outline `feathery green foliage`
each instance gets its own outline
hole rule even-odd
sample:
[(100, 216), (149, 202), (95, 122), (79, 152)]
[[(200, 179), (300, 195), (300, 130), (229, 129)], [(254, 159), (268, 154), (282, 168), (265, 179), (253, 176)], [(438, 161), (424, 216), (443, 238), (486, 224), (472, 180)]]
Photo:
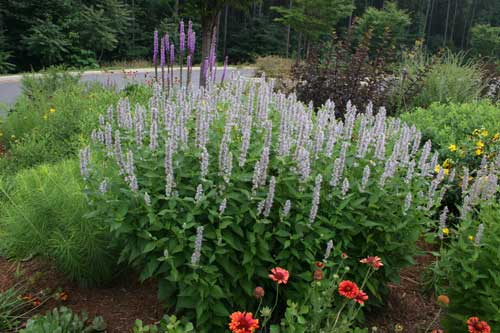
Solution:
[(9, 256), (19, 259), (34, 255), (38, 255), (54, 261), (57, 267), (69, 277), (85, 285), (95, 285), (109, 281), (115, 272), (115, 257), (106, 228), (97, 221), (84, 217), (88, 210), (78, 169), (78, 163), (74, 161), (64, 161), (54, 165), (42, 165), (33, 169), (22, 171), (14, 177), (10, 186), (0, 185), (5, 200), (0, 213), (0, 242), (3, 252)]

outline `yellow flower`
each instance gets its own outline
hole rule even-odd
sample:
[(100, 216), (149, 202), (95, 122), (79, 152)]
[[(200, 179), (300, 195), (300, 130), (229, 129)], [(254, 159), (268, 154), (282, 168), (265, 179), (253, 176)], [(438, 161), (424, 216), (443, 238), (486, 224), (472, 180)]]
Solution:
[(469, 235), (468, 238), (470, 241), (474, 241), (474, 236), (473, 235)]
[(450, 169), (448, 168), (444, 168), (444, 174), (448, 176), (450, 173)]
[(493, 134), (492, 140), (494, 141), (497, 141), (500, 137), (500, 133), (497, 132), (494, 136)]
[(48, 119), (48, 115), (46, 113), (44, 116), (43, 114), (43, 119), (46, 120)]
[(457, 146), (454, 144), (450, 144), (449, 147), (448, 147), (451, 152), (453, 152), (457, 151)]
[(481, 136), (485, 137), (489, 135), (489, 134), (488, 130), (484, 129), (482, 129), (480, 133)]
[(49, 109), (50, 114), (51, 113), (55, 113), (56, 111), (56, 109), (52, 107)]
[(473, 134), (474, 135), (478, 135), (479, 134), (479, 130), (478, 129), (474, 129)]
[(450, 159), (446, 159), (443, 163), (443, 167), (447, 169), (449, 169), (452, 165), (452, 161)]
[(482, 155), (483, 151), (481, 148), (479, 148), (475, 150), (475, 154), (478, 156)]
[(449, 228), (444, 228), (443, 230), (442, 228), (442, 233), (445, 235), (449, 235)]
[(481, 148), (485, 147), (484, 146), (484, 142), (481, 140), (480, 140), (476, 143), (476, 147)]
[(436, 173), (439, 173), (441, 169), (441, 166), (438, 164), (437, 164), (434, 170)]

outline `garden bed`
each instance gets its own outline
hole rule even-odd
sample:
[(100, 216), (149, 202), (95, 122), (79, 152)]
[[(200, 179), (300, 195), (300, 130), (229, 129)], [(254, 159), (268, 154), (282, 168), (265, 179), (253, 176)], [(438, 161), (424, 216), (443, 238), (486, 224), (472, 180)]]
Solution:
[[(146, 323), (151, 323), (159, 320), (163, 314), (162, 306), (157, 302), (157, 286), (153, 281), (141, 285), (135, 277), (125, 276), (106, 288), (82, 288), (66, 279), (51, 265), (36, 258), (19, 264), (0, 257), (0, 293), (18, 283), (27, 281), (27, 293), (36, 294), (40, 292), (54, 292), (58, 290), (67, 293), (68, 299), (61, 304), (77, 312), (84, 310), (88, 312), (90, 318), (97, 316), (102, 316), (107, 324), (107, 333), (118, 333), (129, 332), (133, 326), (135, 320), (139, 318)], [(52, 299), (36, 309), (36, 313), (45, 313), (58, 305), (56, 301)]]
[[(51, 265), (39, 259), (32, 259), (26, 262), (16, 263), (0, 257), (0, 293), (20, 282), (27, 281), (28, 287), (27, 292), (34, 294), (44, 291), (46, 292), (63, 291), (68, 294), (68, 299), (61, 304), (77, 312), (84, 310), (88, 312), (90, 317), (101, 316), (105, 319), (108, 333), (117, 333), (130, 332), (135, 320), (140, 319), (147, 324), (159, 321), (163, 314), (163, 309), (156, 296), (156, 284), (152, 281), (141, 284), (136, 279), (125, 276), (107, 288), (83, 288), (69, 281)], [(421, 274), (433, 261), (433, 255), (426, 254), (416, 258), (416, 265), (401, 270), (401, 284), (390, 284), (390, 294), (385, 307), (367, 315), (366, 327), (377, 326), (379, 332), (392, 332), (397, 324), (403, 326), (403, 332), (422, 332), (430, 323), (439, 309), (432, 297), (422, 293)], [(44, 313), (58, 305), (55, 300), (51, 300), (36, 309), (36, 313)]]

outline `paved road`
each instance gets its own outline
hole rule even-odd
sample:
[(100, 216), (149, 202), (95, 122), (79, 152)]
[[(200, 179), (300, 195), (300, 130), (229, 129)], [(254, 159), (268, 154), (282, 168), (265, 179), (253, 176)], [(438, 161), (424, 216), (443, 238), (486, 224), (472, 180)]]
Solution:
[[(150, 81), (154, 78), (154, 69), (150, 68), (145, 68), (141, 69), (120, 70), (98, 71), (87, 71), (82, 74), (81, 81), (88, 82), (94, 81), (99, 82), (107, 86), (114, 87), (121, 89), (130, 83), (143, 83)], [(12, 105), (21, 92), (21, 75), (13, 75), (9, 76), (0, 76), (0, 104)], [(230, 77), (232, 71), (239, 71), (242, 76), (251, 77), (254, 73), (254, 69), (250, 68), (231, 68), (230, 66), (226, 77)], [(200, 73), (199, 68), (193, 68), (193, 82), (198, 83)], [(217, 80), (219, 80), (223, 71), (217, 70)], [(179, 71), (175, 68), (174, 76), (179, 78)], [(183, 73), (184, 81), (186, 73), (184, 69)], [(3, 112), (0, 109), (0, 114)]]

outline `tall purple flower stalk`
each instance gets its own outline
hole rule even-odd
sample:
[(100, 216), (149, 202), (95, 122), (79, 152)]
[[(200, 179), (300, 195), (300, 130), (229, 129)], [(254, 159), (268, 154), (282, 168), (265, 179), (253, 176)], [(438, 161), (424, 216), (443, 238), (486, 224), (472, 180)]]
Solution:
[(180, 21), (179, 32), (179, 52), (180, 72), (179, 74), (180, 78), (180, 84), (182, 88), (183, 75), (182, 73), (183, 57), (185, 50), (185, 38), (186, 40), (185, 34), (184, 21), (182, 20)]
[(165, 47), (164, 38), (161, 39), (160, 52), (160, 57), (161, 75), (162, 89), (164, 89), (164, 85), (165, 63)]
[(153, 63), (155, 67), (155, 78), (157, 81), (157, 72), (158, 48), (158, 30), (155, 30), (154, 33), (154, 42), (153, 59)]
[(185, 34), (184, 21), (182, 20), (180, 21), (179, 36), (179, 51), (181, 55), (181, 57), (185, 50), (185, 38), (186, 40)]

